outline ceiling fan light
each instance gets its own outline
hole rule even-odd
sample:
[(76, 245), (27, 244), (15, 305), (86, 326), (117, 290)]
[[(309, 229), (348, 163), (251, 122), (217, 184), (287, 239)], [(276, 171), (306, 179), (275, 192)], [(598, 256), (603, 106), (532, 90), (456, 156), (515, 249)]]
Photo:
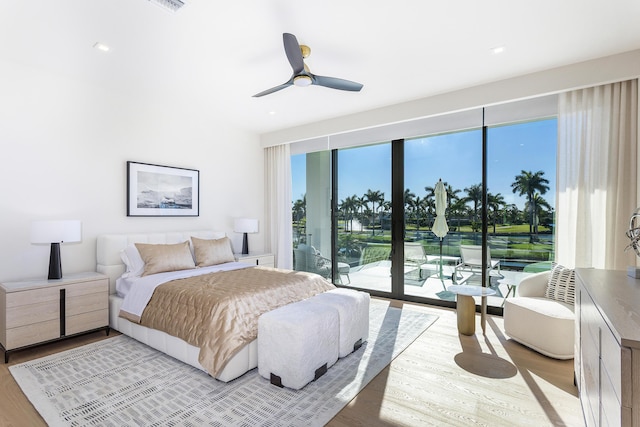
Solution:
[(296, 76), (293, 81), (294, 86), (304, 87), (308, 86), (312, 84), (312, 78), (306, 75), (299, 75), (301, 76)]

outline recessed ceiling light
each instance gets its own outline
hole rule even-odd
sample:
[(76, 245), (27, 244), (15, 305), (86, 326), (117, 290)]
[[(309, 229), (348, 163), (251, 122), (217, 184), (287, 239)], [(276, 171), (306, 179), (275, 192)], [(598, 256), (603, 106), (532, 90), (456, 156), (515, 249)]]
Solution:
[(267, 114), (272, 115), (276, 115), (276, 111), (269, 111), (269, 113)]
[(491, 53), (495, 55), (500, 54), (505, 52), (505, 46), (501, 45), (502, 46), (497, 46), (490, 49)]
[(107, 45), (100, 42), (97, 42), (92, 46), (96, 49), (105, 52), (107, 52), (111, 49)]

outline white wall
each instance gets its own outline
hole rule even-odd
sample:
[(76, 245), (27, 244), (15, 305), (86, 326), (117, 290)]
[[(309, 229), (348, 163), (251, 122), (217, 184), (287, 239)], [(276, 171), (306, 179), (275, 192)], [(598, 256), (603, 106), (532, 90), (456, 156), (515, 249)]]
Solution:
[(261, 135), (261, 144), (266, 147), (281, 144), (309, 140), (314, 143), (326, 146), (326, 141), (321, 138), (328, 135), (332, 136), (358, 130), (370, 129), (390, 124), (406, 122), (426, 117), (431, 117), (454, 112), (464, 111), (552, 94), (640, 77), (640, 49), (602, 58), (520, 76), (398, 104), (272, 132)]
[[(237, 249), (241, 247), (241, 236), (232, 232), (233, 218), (243, 216), (259, 218), (261, 230), (264, 217), (263, 182), (263, 152), (257, 135), (239, 130), (208, 115), (206, 111), (192, 111), (172, 105), (142, 100), (107, 91), (88, 84), (13, 63), (0, 62), (0, 144), (2, 152), (0, 166), (0, 281), (47, 276), (49, 246), (30, 244), (30, 222), (39, 219), (80, 219), (82, 223), (82, 243), (61, 245), (63, 274), (95, 270), (95, 243), (97, 234), (143, 231), (213, 229), (226, 231)], [(126, 216), (126, 160), (194, 169), (200, 170), (200, 216), (195, 218), (146, 218)], [(249, 237), (251, 250), (262, 250), (264, 240), (260, 233)]]

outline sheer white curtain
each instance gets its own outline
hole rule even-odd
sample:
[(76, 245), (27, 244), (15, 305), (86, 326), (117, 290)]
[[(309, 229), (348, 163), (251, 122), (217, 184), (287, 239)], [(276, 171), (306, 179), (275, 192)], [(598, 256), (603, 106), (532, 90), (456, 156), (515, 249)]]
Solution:
[(638, 119), (638, 80), (631, 80), (560, 94), (558, 109), (558, 128), (556, 234), (556, 261), (569, 267), (589, 267), (611, 269), (625, 269), (629, 265), (635, 265), (635, 255), (633, 251), (623, 251), (629, 242), (625, 234), (628, 228), (630, 216), (637, 207), (638, 143), (637, 127)]
[(291, 206), (292, 201), (290, 153), (290, 148), (288, 144), (265, 148), (265, 190), (266, 224), (265, 247), (270, 248), (274, 255), (276, 268), (293, 269)]

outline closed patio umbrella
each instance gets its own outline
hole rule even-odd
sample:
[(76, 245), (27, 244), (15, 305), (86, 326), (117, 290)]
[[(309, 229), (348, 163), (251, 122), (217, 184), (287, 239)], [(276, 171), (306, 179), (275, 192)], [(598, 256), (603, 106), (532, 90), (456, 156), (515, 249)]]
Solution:
[(440, 278), (443, 279), (442, 266), (442, 250), (443, 238), (447, 235), (449, 228), (447, 224), (445, 215), (447, 204), (447, 196), (445, 186), (440, 178), (434, 189), (435, 197), (435, 205), (436, 217), (431, 231), (440, 239)]

